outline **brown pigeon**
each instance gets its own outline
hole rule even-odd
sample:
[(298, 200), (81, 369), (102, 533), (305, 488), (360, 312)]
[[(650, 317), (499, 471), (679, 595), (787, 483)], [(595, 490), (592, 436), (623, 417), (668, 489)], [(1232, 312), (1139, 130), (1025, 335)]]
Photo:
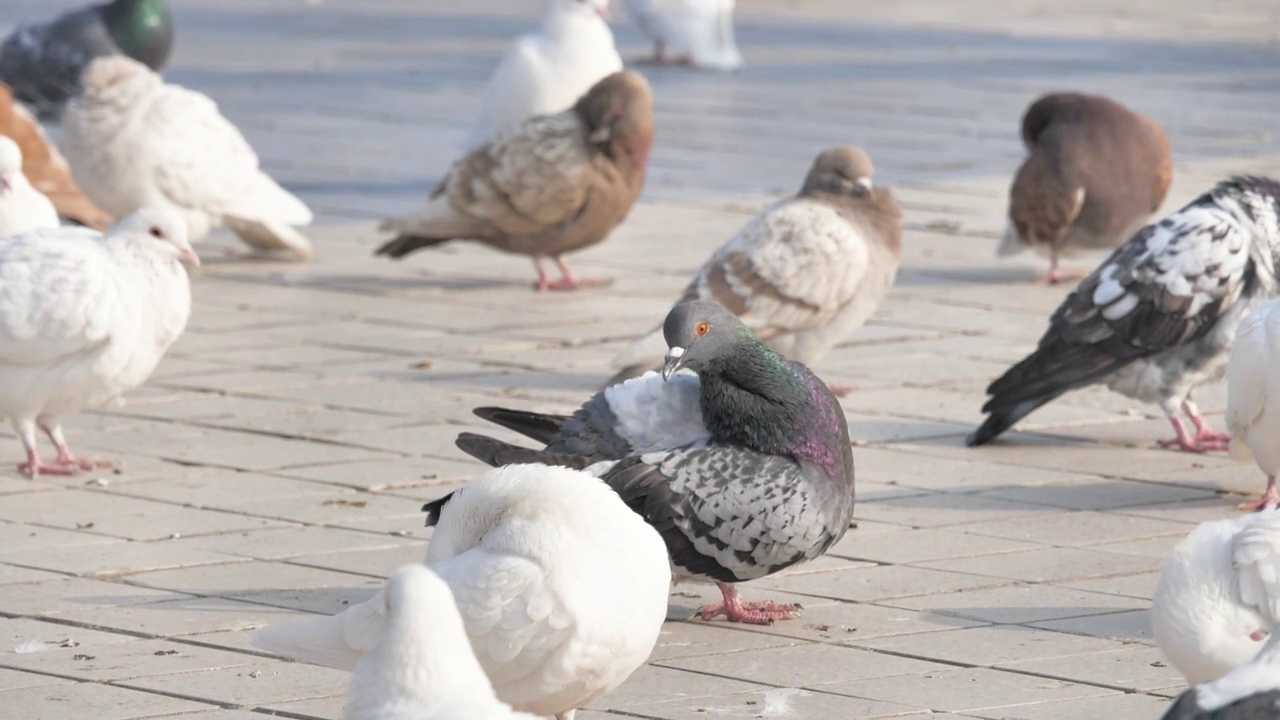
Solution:
[(1022, 121), (1022, 137), (1029, 154), (1014, 178), (1010, 193), (1009, 221), (996, 253), (1003, 257), (1030, 248), (1050, 257), (1050, 270), (1041, 280), (1052, 285), (1064, 279), (1057, 270), (1061, 256), (1118, 247), (1140, 229), (1160, 207), (1172, 181), (1173, 165), (1168, 138), (1156, 123), (1105, 97), (1071, 93), (1053, 93), (1040, 98), (1027, 109)]
[(12, 89), (0, 82), (0, 134), (12, 138), (19, 146), (23, 159), (22, 170), (34, 187), (50, 199), (59, 217), (104, 231), (112, 223), (112, 217), (85, 196), (74, 181), (63, 157), (47, 139), (31, 113), (13, 98)]
[[(434, 191), (425, 207), (413, 213), (383, 221), (380, 230), (397, 232), (397, 237), (381, 246), (375, 254), (399, 258), (417, 250), (455, 240), (473, 240), (507, 252), (532, 256), (538, 276), (537, 290), (566, 290), (603, 283), (576, 279), (560, 256), (601, 242), (627, 215), (642, 190), (653, 137), (652, 98), (648, 83), (638, 74), (622, 70), (599, 81), (571, 108), (560, 113), (532, 117), (462, 157)], [(551, 282), (542, 268), (542, 258), (550, 258), (560, 267), (561, 279)]]

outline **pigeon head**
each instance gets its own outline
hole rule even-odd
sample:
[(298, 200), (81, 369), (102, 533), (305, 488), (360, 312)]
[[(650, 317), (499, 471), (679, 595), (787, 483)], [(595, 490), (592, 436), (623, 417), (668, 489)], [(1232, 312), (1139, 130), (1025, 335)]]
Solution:
[(139, 210), (121, 220), (109, 233), (111, 236), (144, 237), (153, 242), (163, 255), (179, 262), (198, 267), (200, 262), (188, 239), (188, 230), (184, 218), (173, 210), (157, 207), (147, 207)]
[(688, 301), (677, 305), (670, 311), (664, 322), (663, 332), (668, 348), (662, 372), (663, 378), (668, 379), (678, 370), (686, 368), (699, 374), (712, 363), (735, 353), (744, 336), (755, 337), (738, 317), (717, 303), (709, 301)]
[(123, 55), (112, 55), (98, 58), (88, 65), (81, 76), (82, 97), (91, 102), (101, 102), (110, 98), (120, 98), (131, 99), (135, 95), (145, 92), (162, 83), (160, 77), (143, 64)]
[(652, 92), (644, 76), (625, 70), (608, 75), (596, 83), (575, 104), (574, 109), (586, 127), (589, 143), (620, 164), (625, 162), (642, 177), (647, 163), (653, 140)]
[(801, 194), (809, 195), (817, 192), (838, 195), (866, 196), (872, 189), (872, 177), (874, 170), (871, 160), (861, 149), (854, 147), (838, 147), (825, 150), (817, 156), (805, 180)]
[(22, 165), (23, 159), (21, 151), (17, 143), (13, 139), (0, 134), (0, 195), (5, 195), (12, 192), (18, 179), (22, 176)]
[(124, 54), (144, 64), (151, 69), (158, 69), (167, 60), (173, 45), (173, 28), (166, 0), (115, 0), (102, 8), (103, 25)]

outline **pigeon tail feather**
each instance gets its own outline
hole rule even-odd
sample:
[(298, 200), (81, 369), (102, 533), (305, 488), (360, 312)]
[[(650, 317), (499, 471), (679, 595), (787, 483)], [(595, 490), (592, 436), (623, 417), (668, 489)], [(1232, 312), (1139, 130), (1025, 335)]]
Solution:
[(1056, 396), (1028, 400), (1007, 408), (992, 410), (981, 426), (973, 433), (966, 438), (966, 445), (972, 447), (983, 445), (994, 439), (1003, 433), (1024, 417), (1056, 397)]
[(288, 225), (272, 220), (252, 220), (235, 217), (226, 217), (226, 223), (245, 243), (258, 250), (269, 251), (285, 250), (292, 253), (302, 260), (310, 259), (313, 251), (310, 241), (298, 230)]
[(409, 235), (400, 235), (395, 238), (383, 244), (375, 251), (375, 255), (384, 255), (396, 259), (403, 257), (420, 249), (431, 247), (449, 242), (452, 238), (438, 238)]
[(555, 453), (520, 447), (504, 441), (473, 433), (463, 432), (455, 441), (455, 445), (469, 455), (493, 467), (527, 463), (566, 467), (574, 469), (584, 469), (598, 462), (590, 458), (578, 455)]
[(530, 438), (545, 445), (551, 444), (570, 417), (567, 416), (537, 413), (496, 407), (480, 407), (473, 410), (474, 414), (480, 418)]
[(368, 601), (351, 607), (339, 615), (299, 619), (269, 625), (254, 632), (250, 639), (254, 647), (286, 657), (330, 668), (353, 671), (367, 648), (353, 648), (346, 637), (345, 617), (350, 613), (369, 612), (364, 606), (376, 602), (380, 607), (384, 601), (380, 592)]

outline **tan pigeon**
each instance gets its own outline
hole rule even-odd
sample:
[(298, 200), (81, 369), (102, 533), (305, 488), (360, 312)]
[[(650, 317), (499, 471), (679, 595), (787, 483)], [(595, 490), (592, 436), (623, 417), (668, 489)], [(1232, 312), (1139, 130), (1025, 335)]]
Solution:
[(11, 138), (18, 144), (23, 158), (22, 171), (34, 187), (50, 199), (59, 217), (103, 231), (112, 223), (112, 217), (85, 196), (74, 181), (66, 162), (54, 146), (48, 142), (36, 120), (28, 110), (14, 100), (12, 90), (0, 82), (0, 134)]
[(1172, 182), (1173, 164), (1167, 135), (1156, 123), (1107, 98), (1076, 93), (1057, 93), (1044, 96), (1028, 107), (1022, 121), (1022, 137), (1029, 154), (1015, 176), (1010, 192), (1009, 221), (997, 250), (997, 256), (1012, 255), (1029, 248), (1050, 257), (1050, 270), (1041, 280), (1052, 285), (1064, 279), (1058, 272), (1059, 257), (1118, 247), (1142, 227), (1159, 208)]
[[(730, 309), (775, 352), (802, 363), (811, 365), (864, 324), (890, 289), (900, 264), (901, 213), (890, 189), (872, 186), (873, 163), (860, 148), (830, 148), (817, 156), (798, 195), (767, 208), (712, 254), (678, 301), (713, 300)], [(660, 326), (636, 342), (614, 364), (622, 369), (610, 382), (618, 382), (661, 366), (666, 347)]]
[[(560, 256), (599, 243), (625, 218), (641, 192), (653, 139), (652, 99), (648, 83), (639, 74), (623, 71), (609, 75), (592, 87), (572, 108), (561, 113), (532, 117), (460, 159), (432, 194), (425, 208), (410, 214), (385, 220), (379, 228), (398, 235), (375, 252), (397, 259), (417, 250), (455, 240), (473, 240), (503, 251), (532, 256), (538, 275), (537, 290), (566, 290), (603, 283), (576, 279)], [(562, 278), (551, 282), (542, 268), (542, 258), (550, 258), (558, 264)]]

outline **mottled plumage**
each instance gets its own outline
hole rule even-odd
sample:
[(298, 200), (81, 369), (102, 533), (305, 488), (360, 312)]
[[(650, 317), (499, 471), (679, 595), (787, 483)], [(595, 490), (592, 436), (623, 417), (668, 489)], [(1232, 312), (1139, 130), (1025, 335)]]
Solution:
[(12, 87), (17, 98), (33, 109), (43, 121), (57, 118), (68, 99), (79, 90), (82, 72), (95, 58), (113, 55), (125, 55), (156, 71), (166, 62), (172, 47), (174, 32), (166, 0), (114, 0), (65, 14), (51, 21), (19, 26), (0, 45), (0, 80)]
[[(1055, 312), (1037, 350), (991, 384), (983, 411), (990, 415), (968, 441), (971, 446), (989, 442), (1032, 411), (1068, 391), (1098, 383), (1131, 398), (1160, 405), (1177, 432), (1177, 445), (1186, 450), (1221, 449), (1225, 437), (1208, 429), (1190, 395), (1199, 384), (1222, 377), (1237, 325), (1248, 310), (1280, 292), (1276, 261), (1280, 248), (1280, 183), (1267, 178), (1239, 177), (1223, 182), (1182, 209), (1140, 231), (1079, 284)], [(1180, 409), (1190, 417), (1196, 432), (1189, 434), (1178, 414)]]
[(1076, 93), (1054, 93), (1041, 97), (1026, 110), (1020, 131), (1029, 155), (1015, 176), (1010, 190), (1009, 221), (997, 253), (1008, 256), (1029, 248), (1051, 257), (1051, 269), (1045, 280), (1056, 283), (1059, 256), (1112, 248), (1128, 240), (1159, 208), (1172, 181), (1173, 163), (1167, 136), (1156, 123), (1107, 98)]
[[(842, 147), (825, 150), (815, 158), (798, 195), (766, 208), (712, 254), (677, 301), (707, 300), (719, 303), (738, 316), (772, 350), (799, 363), (814, 364), (864, 324), (890, 290), (899, 267), (901, 247), (901, 212), (890, 189), (872, 186), (873, 165), (868, 157), (858, 148)], [(660, 366), (665, 349), (660, 326), (638, 340), (613, 362), (620, 371), (609, 381), (613, 384)]]
[[(704, 618), (722, 612), (739, 621), (766, 622), (793, 614), (792, 607), (742, 602), (731, 583), (763, 577), (825, 553), (847, 531), (854, 503), (854, 470), (847, 425), (838, 401), (811, 371), (772, 352), (733, 315), (713, 302), (690, 302), (675, 306), (663, 327), (670, 349), (665, 373), (682, 396), (692, 388), (691, 381), (672, 374), (683, 367), (696, 372), (701, 423), (689, 418), (682, 435), (652, 436), (667, 447), (643, 448), (621, 458), (610, 453), (636, 447), (618, 429), (614, 414), (593, 412), (610, 394), (651, 386), (653, 376), (635, 379), (597, 395), (573, 416), (591, 429), (574, 429), (566, 421), (546, 450), (525, 449), (470, 433), (459, 436), (459, 447), (488, 463), (543, 462), (584, 467), (604, 480), (663, 536), (678, 576), (716, 581), (726, 598), (722, 606), (704, 608)], [(581, 442), (588, 454), (567, 452)]]
[[(625, 218), (642, 190), (653, 137), (652, 98), (647, 82), (639, 75), (624, 70), (601, 79), (569, 111), (530, 118), (459, 160), (429, 198), (426, 207), (407, 215), (384, 220), (379, 229), (397, 233), (397, 237), (382, 245), (375, 253), (397, 259), (420, 249), (455, 240), (476, 241), (502, 251), (532, 256), (538, 275), (537, 289), (573, 289), (580, 285), (559, 256), (600, 242)], [(549, 282), (540, 263), (549, 256), (560, 266), (562, 279)]]

